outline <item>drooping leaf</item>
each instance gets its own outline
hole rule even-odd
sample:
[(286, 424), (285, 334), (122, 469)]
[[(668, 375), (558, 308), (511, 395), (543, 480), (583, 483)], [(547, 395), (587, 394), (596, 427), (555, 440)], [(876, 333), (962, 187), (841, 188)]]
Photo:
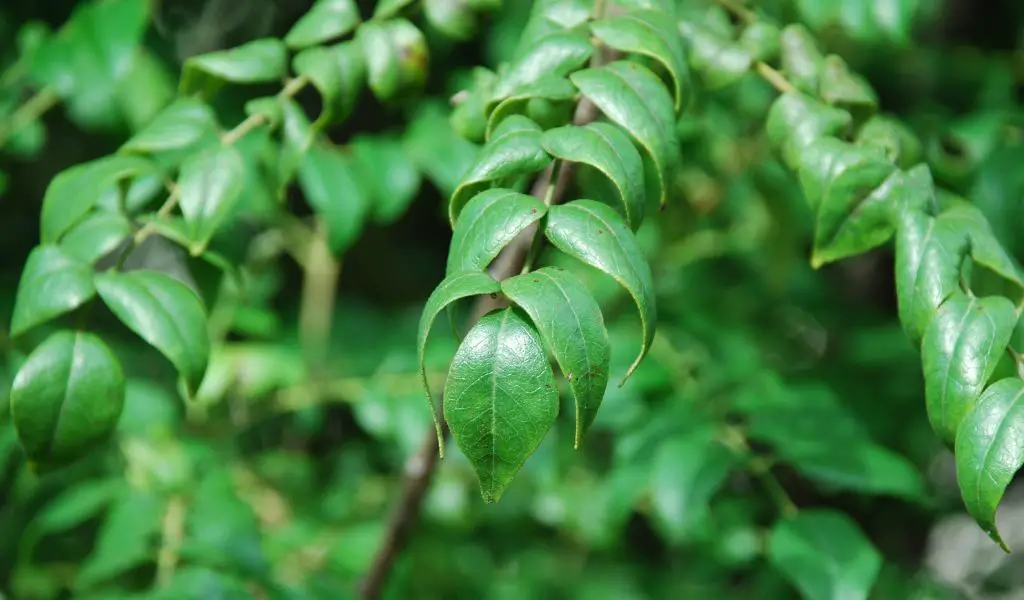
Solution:
[(226, 83), (249, 84), (278, 81), (287, 75), (288, 61), (288, 52), (284, 42), (276, 38), (261, 38), (230, 49), (211, 52), (190, 57), (184, 62), (179, 90), (182, 95), (191, 95), (199, 93), (206, 97), (211, 97)]
[(319, 0), (301, 17), (295, 23), (284, 37), (285, 44), (291, 49), (302, 49), (310, 46), (314, 46), (345, 35), (352, 32), (361, 21), (358, 9), (354, 0)]
[(638, 228), (642, 221), (646, 204), (645, 195), (642, 158), (628, 137), (615, 127), (604, 123), (592, 123), (581, 127), (570, 125), (546, 131), (541, 140), (544, 149), (554, 157), (563, 160), (587, 164), (601, 171), (615, 186), (621, 198), (620, 212), (634, 231)]
[(171, 276), (155, 271), (138, 270), (127, 272), (109, 272), (96, 275), (96, 287), (100, 296), (113, 313), (130, 329), (165, 356), (177, 368), (190, 394), (195, 392), (204, 375), (210, 354), (210, 340), (206, 325), (206, 310), (200, 297), (189, 287)]
[(792, 92), (783, 94), (772, 104), (766, 122), (766, 133), (773, 146), (781, 150), (784, 162), (792, 170), (800, 168), (802, 151), (822, 136), (837, 136), (852, 124), (852, 117), (848, 112), (825, 104), (804, 94)]
[(503, 281), (501, 287), (506, 296), (528, 314), (549, 351), (553, 354), (575, 397), (576, 411), (575, 447), (580, 447), (583, 435), (595, 419), (608, 383), (610, 358), (610, 344), (600, 307), (585, 286), (563, 268), (545, 267)]
[(550, 207), (544, 234), (556, 248), (607, 274), (618, 282), (630, 294), (637, 306), (643, 332), (641, 350), (624, 377), (620, 386), (628, 379), (647, 353), (653, 340), (656, 317), (656, 308), (651, 271), (637, 240), (620, 216), (611, 207), (593, 200), (576, 200), (566, 204)]
[(977, 401), (985, 385), (993, 373), (1010, 340), (1017, 320), (1013, 304), (1005, 298), (994, 296), (982, 298), (970, 297), (958, 292), (943, 303), (925, 332), (922, 344), (922, 358), (924, 370), (927, 411), (932, 427), (940, 439), (952, 448), (961, 422)]
[(60, 247), (44, 244), (33, 249), (26, 262), (18, 287), (11, 322), (10, 335), (16, 337), (54, 318), (78, 308), (93, 297), (96, 292), (93, 280), (93, 270), (88, 263), (64, 252)]
[(798, 589), (805, 600), (867, 600), (883, 563), (880, 554), (852, 520), (844, 514), (829, 510), (803, 510), (792, 519), (778, 521), (772, 530), (768, 550), (769, 561)]
[(363, 226), (369, 206), (367, 192), (356, 179), (351, 158), (336, 147), (323, 143), (317, 143), (312, 146), (304, 157), (299, 170), (298, 179), (306, 200), (327, 226), (328, 243), (334, 253), (344, 253), (357, 238)]
[(406, 19), (397, 18), (385, 21), (372, 20), (359, 27), (357, 37), (367, 62), (368, 82), (370, 89), (377, 98), (386, 101), (421, 88), (426, 80), (429, 59), (427, 45), (422, 32)]
[(666, 203), (670, 185), (669, 175), (681, 159), (675, 125), (675, 118), (672, 99), (665, 87), (653, 72), (637, 63), (622, 61), (617, 61), (601, 67), (586, 69), (572, 74), (571, 80), (606, 116), (625, 129), (644, 149), (654, 166), (661, 206)]
[(547, 213), (547, 207), (535, 197), (502, 188), (483, 191), (471, 199), (460, 214), (454, 230), (448, 256), (447, 275), (465, 271), (483, 271), (501, 251), (506, 246), (528, 227), (542, 218)]
[(1007, 378), (999, 381), (986, 389), (973, 409), (968, 412), (956, 436), (955, 451), (958, 484), (967, 510), (983, 530), (1008, 553), (1009, 549), (999, 534), (996, 524), (997, 509), (1007, 488), (1024, 463), (1024, 407), (1024, 381), (1018, 378)]
[(679, 112), (684, 105), (690, 76), (679, 32), (670, 14), (656, 10), (637, 10), (597, 20), (589, 24), (593, 33), (610, 47), (623, 52), (638, 54), (648, 57), (660, 63), (672, 80), (675, 112)]
[(15, 376), (11, 391), (11, 412), (14, 425), (27, 457), (42, 472), (69, 464), (105, 441), (115, 429), (124, 404), (125, 386), (120, 363), (104, 342), (93, 334), (85, 332), (59, 331), (50, 336), (30, 354)]
[(477, 474), (483, 499), (489, 503), (498, 501), (526, 460), (537, 449), (556, 419), (559, 406), (554, 377), (540, 338), (535, 329), (511, 308), (486, 314), (466, 335), (452, 361), (445, 389), (444, 415), (456, 443), (469, 460)]
[(501, 289), (500, 284), (486, 273), (469, 271), (458, 273), (442, 281), (427, 300), (419, 324), (417, 340), (419, 371), (431, 414), (434, 421), (441, 455), (443, 458), (443, 437), (438, 409), (434, 405), (426, 375), (425, 360), (426, 344), (434, 322), (438, 314), (455, 301), (472, 296), (487, 294), (497, 294)]
[(156, 154), (177, 150), (184, 150), (205, 139), (212, 139), (217, 130), (217, 119), (209, 105), (195, 98), (181, 98), (166, 107), (145, 127), (129, 139), (121, 148), (121, 152), (134, 152), (142, 154)]
[(107, 212), (98, 212), (91, 215), (70, 230), (62, 239), (59, 245), (66, 255), (91, 265), (95, 263), (122, 244), (131, 232), (131, 225), (125, 217), (117, 213)]
[(347, 119), (353, 111), (366, 78), (366, 65), (361, 46), (353, 40), (326, 47), (312, 47), (298, 53), (293, 60), (293, 68), (297, 74), (308, 77), (320, 93), (322, 100), (322, 110), (314, 125), (318, 128)]
[(463, 176), (459, 185), (453, 193), (449, 202), (448, 210), (450, 223), (454, 227), (461, 211), (470, 198), (494, 184), (501, 185), (507, 179), (535, 173), (544, 169), (552, 161), (541, 145), (541, 130), (536, 124), (525, 117), (514, 115), (504, 120), (494, 133), (494, 137), (486, 144), (473, 164)]
[(239, 152), (234, 146), (220, 145), (188, 157), (182, 165), (178, 181), (178, 187), (180, 196), (179, 205), (189, 231), (191, 240), (190, 251), (194, 256), (201, 254), (222, 223), (228, 216), (240, 198), (244, 188), (245, 164)]
[(959, 289), (961, 269), (969, 248), (969, 240), (965, 232), (947, 219), (932, 217), (917, 211), (908, 211), (900, 216), (899, 225), (897, 229), (895, 267), (899, 319), (907, 335), (915, 345), (920, 344), (928, 325), (933, 319), (940, 305)]
[(85, 216), (107, 192), (123, 181), (158, 172), (157, 164), (139, 156), (113, 155), (75, 166), (61, 172), (50, 183), (44, 196), (41, 214), (41, 235), (43, 243), (54, 243)]
[(529, 51), (516, 60), (501, 77), (493, 89), (491, 102), (496, 103), (508, 97), (513, 91), (547, 77), (564, 77), (575, 71), (587, 63), (593, 52), (593, 48), (584, 31), (556, 31), (542, 37), (532, 44)]

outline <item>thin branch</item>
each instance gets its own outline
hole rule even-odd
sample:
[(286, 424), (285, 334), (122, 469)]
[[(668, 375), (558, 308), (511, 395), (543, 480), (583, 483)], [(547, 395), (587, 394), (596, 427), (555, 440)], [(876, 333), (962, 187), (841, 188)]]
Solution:
[(2, 148), (9, 139), (27, 125), (38, 120), (48, 111), (59, 103), (60, 99), (55, 90), (48, 87), (37, 92), (23, 104), (17, 108), (6, 123), (0, 123), (0, 148)]
[[(362, 600), (375, 600), (380, 597), (393, 565), (405, 546), (410, 532), (415, 524), (438, 462), (438, 443), (432, 424), (419, 450), (406, 461), (401, 493), (389, 519), (383, 540), (367, 574), (357, 592)], [(490, 272), (495, 279), (504, 280), (521, 272), (534, 241), (538, 227), (536, 223), (524, 231), (503, 250), (491, 265)], [(532, 195), (550, 205), (563, 201), (574, 174), (573, 163), (565, 162), (559, 166), (556, 175), (554, 163), (538, 177), (532, 189)], [(469, 318), (469, 327), (487, 313), (504, 306), (501, 297), (479, 296)], [(574, 125), (582, 125), (594, 121), (598, 115), (598, 108), (584, 97), (577, 106), (573, 120)], [(598, 66), (613, 59), (613, 54), (600, 51), (593, 56), (590, 66)], [(448, 435), (447, 423), (442, 423), (443, 433)]]

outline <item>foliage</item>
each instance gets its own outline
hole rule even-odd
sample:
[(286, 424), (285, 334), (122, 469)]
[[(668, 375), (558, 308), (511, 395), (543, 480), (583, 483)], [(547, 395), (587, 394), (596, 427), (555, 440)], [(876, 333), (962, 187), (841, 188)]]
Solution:
[[(1020, 317), (1024, 306), (1023, 249), (1012, 225), (1020, 215), (1020, 115), (1011, 60), (980, 48), (965, 67), (944, 40), (924, 43), (943, 23), (943, 11), (917, 2), (774, 0), (747, 6), (735, 0), (378, 0), (316, 0), (297, 10), (246, 3), (82, 0), (67, 15), (0, 13), (10, 38), (0, 85), (0, 193), (7, 201), (8, 280), (4, 410), (0, 412), (0, 597), (22, 598), (477, 597), (954, 598), (956, 593), (920, 570), (922, 540), (945, 513), (965, 510), (1007, 552), (995, 515), (1024, 459)], [(944, 456), (955, 464), (955, 487), (925, 473)], [(1024, 24), (1024, 15), (992, 9), (991, 19)], [(421, 530), (404, 537), (422, 508)]]

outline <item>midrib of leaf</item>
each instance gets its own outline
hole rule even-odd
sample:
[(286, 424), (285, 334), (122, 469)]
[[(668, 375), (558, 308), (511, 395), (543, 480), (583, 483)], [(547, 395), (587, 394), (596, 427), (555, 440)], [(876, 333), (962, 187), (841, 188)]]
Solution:
[(57, 436), (60, 430), (60, 425), (65, 414), (65, 409), (69, 402), (69, 398), (71, 394), (72, 382), (74, 378), (76, 366), (79, 362), (78, 359), (78, 347), (81, 334), (77, 332), (73, 334), (73, 341), (70, 361), (65, 379), (64, 391), (60, 408), (57, 417), (54, 422), (54, 426), (47, 445), (46, 456), (51, 453), (57, 440)]
[(495, 336), (494, 353), (492, 357), (491, 382), (491, 440), (492, 444), (491, 459), (491, 484), (490, 495), (493, 496), (494, 488), (494, 476), (496, 467), (497, 443), (497, 405), (496, 398), (498, 388), (497, 377), (497, 362), (498, 352), (502, 342), (502, 337), (504, 333), (508, 318), (511, 313), (511, 309), (506, 309), (501, 319), (498, 330)]
[[(618, 161), (620, 167), (626, 164), (624, 158), (612, 142), (600, 128), (595, 127), (593, 128), (586, 128), (598, 136), (612, 152)], [(630, 217), (631, 222), (633, 219), (633, 211), (629, 201), (626, 195), (626, 187), (609, 173), (607, 169), (601, 169), (613, 182), (618, 189), (623, 203), (623, 208)], [(630, 176), (625, 172), (625, 168), (621, 168), (625, 175), (624, 180)]]
[[(983, 473), (990, 471), (988, 463), (992, 449), (995, 445), (996, 440), (1002, 436), (1003, 434), (1007, 416), (1014, 411), (1018, 402), (1024, 394), (1024, 387), (1016, 393), (1016, 395), (999, 421), (995, 435), (994, 434), (986, 447), (982, 457), (981, 465)], [(980, 474), (976, 477), (975, 494), (976, 503), (980, 506), (982, 504), (981, 491), (982, 476)]]
[(166, 319), (171, 326), (169, 328), (177, 342), (179, 348), (186, 356), (190, 373), (191, 376), (193, 367), (191, 353), (188, 348), (187, 341), (185, 337), (177, 327), (177, 323), (172, 314), (156, 295), (152, 293), (145, 283), (136, 282), (141, 293), (151, 300)]
[[(940, 416), (944, 425), (948, 425), (946, 411), (947, 391), (949, 387), (949, 381), (954, 359), (959, 353), (963, 343), (964, 336), (960, 333), (958, 333), (954, 346), (950, 353), (944, 369), (943, 381), (940, 404)], [(957, 326), (957, 331), (962, 332), (964, 324), (969, 316), (976, 300), (972, 297)]]

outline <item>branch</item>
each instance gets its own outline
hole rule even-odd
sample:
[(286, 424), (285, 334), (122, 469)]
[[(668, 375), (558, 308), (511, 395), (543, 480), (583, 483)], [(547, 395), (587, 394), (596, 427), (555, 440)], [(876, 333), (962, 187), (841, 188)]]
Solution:
[[(364, 600), (374, 600), (380, 597), (392, 566), (406, 544), (409, 534), (418, 518), (419, 512), (438, 462), (438, 447), (436, 435), (432, 424), (420, 448), (405, 464), (402, 490), (398, 502), (389, 519), (384, 537), (367, 575), (359, 588), (359, 597)], [(499, 281), (519, 274), (524, 265), (539, 228), (536, 222), (517, 236), (492, 263), (490, 270), (492, 276)], [(575, 163), (565, 162), (556, 167), (554, 163), (536, 179), (531, 194), (542, 201), (550, 193), (551, 205), (562, 202), (573, 177)], [(467, 328), (472, 326), (485, 314), (505, 306), (504, 300), (484, 295), (478, 298), (469, 317)], [(574, 114), (573, 125), (585, 125), (598, 117), (598, 108), (584, 96), (580, 101)], [(590, 66), (598, 66), (613, 59), (612, 53), (597, 49)], [(448, 426), (442, 421), (442, 432), (447, 436)]]

